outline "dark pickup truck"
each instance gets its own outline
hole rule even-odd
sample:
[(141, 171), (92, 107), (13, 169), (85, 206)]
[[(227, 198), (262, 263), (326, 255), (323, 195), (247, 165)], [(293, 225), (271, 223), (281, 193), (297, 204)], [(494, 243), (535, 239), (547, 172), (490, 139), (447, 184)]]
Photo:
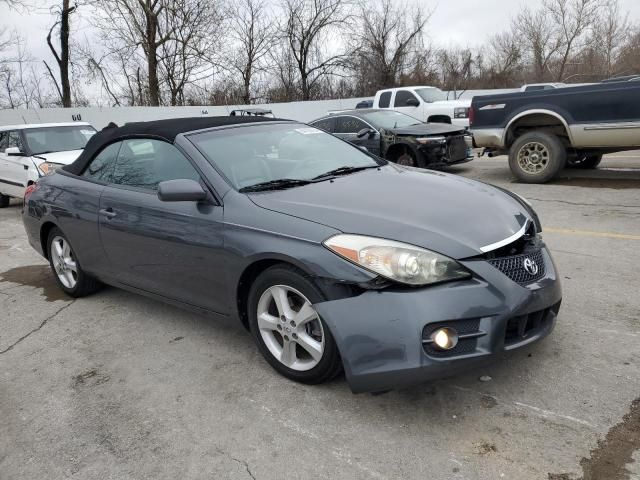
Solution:
[(603, 154), (640, 148), (640, 77), (634, 77), (630, 79), (549, 90), (474, 97), (471, 105), (470, 122), (475, 147), (482, 147), (491, 155), (509, 154), (509, 167), (519, 180), (529, 183), (545, 183), (555, 176), (566, 166), (585, 168), (595, 168), (600, 162)]

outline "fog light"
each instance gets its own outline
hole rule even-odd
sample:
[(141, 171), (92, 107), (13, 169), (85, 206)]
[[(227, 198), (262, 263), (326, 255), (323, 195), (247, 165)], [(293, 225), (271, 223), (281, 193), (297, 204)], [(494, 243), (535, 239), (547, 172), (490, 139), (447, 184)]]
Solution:
[(443, 350), (449, 350), (453, 348), (457, 345), (458, 341), (458, 334), (454, 329), (450, 328), (439, 328), (432, 333), (431, 337), (433, 341), (437, 347)]

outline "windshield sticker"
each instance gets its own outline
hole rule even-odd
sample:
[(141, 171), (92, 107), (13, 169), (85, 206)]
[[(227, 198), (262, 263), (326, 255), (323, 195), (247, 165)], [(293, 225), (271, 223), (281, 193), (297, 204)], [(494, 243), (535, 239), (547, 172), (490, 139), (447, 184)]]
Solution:
[(91, 136), (95, 134), (96, 132), (92, 130), (80, 130), (80, 133), (84, 135)]
[(317, 134), (324, 133), (320, 130), (315, 128), (307, 127), (305, 128), (301, 128), (295, 129), (295, 131), (305, 135), (313, 134)]

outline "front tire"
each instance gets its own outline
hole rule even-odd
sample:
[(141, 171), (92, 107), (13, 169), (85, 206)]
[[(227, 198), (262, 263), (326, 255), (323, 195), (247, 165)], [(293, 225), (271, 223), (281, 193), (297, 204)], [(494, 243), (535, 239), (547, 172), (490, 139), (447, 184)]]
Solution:
[(100, 282), (83, 271), (78, 259), (76, 257), (73, 249), (67, 238), (59, 228), (55, 227), (50, 230), (48, 237), (47, 246), (48, 257), (53, 274), (57, 284), (67, 295), (76, 298), (88, 295), (98, 290), (101, 286)]
[(336, 344), (327, 325), (316, 312), (313, 305), (324, 300), (322, 293), (312, 280), (294, 268), (284, 265), (277, 265), (266, 270), (257, 278), (250, 290), (248, 301), (249, 322), (250, 330), (261, 353), (270, 365), (283, 376), (294, 381), (307, 384), (319, 384), (330, 380), (341, 371), (342, 365)]
[(520, 181), (527, 183), (545, 183), (552, 179), (564, 168), (567, 158), (567, 152), (560, 138), (551, 133), (533, 131), (518, 137), (511, 147), (509, 154), (509, 165), (512, 172)]
[(0, 208), (5, 208), (9, 206), (11, 197), (6, 195), (0, 194)]

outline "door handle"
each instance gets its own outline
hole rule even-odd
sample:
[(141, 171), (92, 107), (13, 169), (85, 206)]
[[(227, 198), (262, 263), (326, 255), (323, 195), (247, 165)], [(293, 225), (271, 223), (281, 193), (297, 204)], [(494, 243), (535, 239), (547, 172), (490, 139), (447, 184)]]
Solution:
[(104, 216), (108, 219), (112, 219), (113, 218), (117, 215), (111, 207), (108, 208), (99, 210), (99, 213)]

